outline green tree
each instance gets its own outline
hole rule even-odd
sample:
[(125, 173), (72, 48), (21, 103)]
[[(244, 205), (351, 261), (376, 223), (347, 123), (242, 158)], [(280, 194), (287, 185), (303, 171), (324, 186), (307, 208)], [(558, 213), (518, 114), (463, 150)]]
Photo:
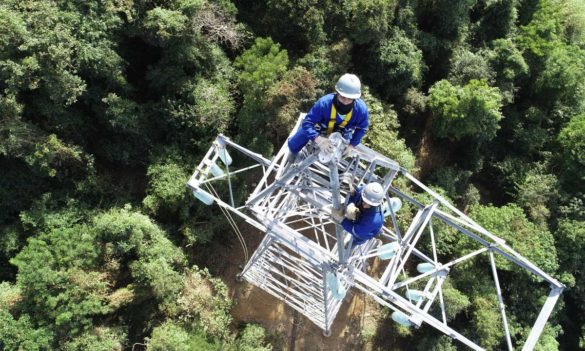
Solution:
[(318, 80), (318, 87), (325, 92), (332, 91), (337, 80), (340, 76), (348, 71), (351, 65), (351, 54), (353, 47), (353, 43), (346, 38), (325, 46), (321, 46), (301, 57), (295, 64), (304, 67), (311, 72), (314, 77)]
[(0, 348), (7, 351), (34, 350), (50, 350), (53, 337), (52, 333), (46, 328), (34, 328), (31, 319), (28, 315), (24, 314), (20, 318), (16, 319), (7, 311), (0, 308)]
[(381, 153), (386, 156), (396, 160), (399, 164), (412, 172), (416, 172), (415, 165), (415, 159), (413, 153), (406, 145), (405, 141), (399, 137), (398, 133), (399, 123), (397, 113), (388, 105), (379, 100), (372, 95), (367, 87), (364, 87), (362, 97), (368, 106), (369, 114), (369, 129), (364, 138), (364, 144)]
[(412, 41), (401, 30), (394, 30), (391, 36), (383, 40), (376, 46), (369, 53), (365, 55), (364, 64), (360, 69), (361, 73), (370, 84), (371, 87), (387, 98), (398, 97), (405, 93), (407, 89), (412, 87), (419, 88), (421, 84), (426, 67), (423, 61), (422, 53)]
[(491, 42), (491, 48), (487, 53), (487, 57), (491, 67), (495, 72), (495, 77), (496, 85), (500, 90), (504, 98), (505, 102), (510, 103), (514, 100), (514, 96), (516, 89), (516, 82), (518, 79), (526, 76), (529, 68), (520, 51), (512, 39), (498, 39)]
[(235, 61), (234, 65), (242, 71), (239, 74), (239, 83), (244, 97), (247, 101), (251, 102), (258, 98), (258, 93), (264, 92), (282, 76), (286, 72), (288, 63), (288, 55), (286, 50), (281, 50), (280, 45), (276, 43), (270, 38), (257, 38), (253, 46), (242, 53)]
[(270, 141), (275, 145), (282, 145), (285, 141), (295, 124), (300, 113), (304, 111), (308, 111), (317, 97), (317, 87), (318, 83), (314, 76), (308, 71), (302, 67), (297, 66), (291, 70), (286, 72), (281, 79), (277, 82), (267, 91), (264, 106), (258, 117), (262, 115), (265, 120), (265, 132)]
[(264, 328), (258, 325), (254, 324), (246, 324), (244, 330), (240, 333), (238, 341), (236, 343), (237, 347), (236, 348), (237, 351), (272, 351), (272, 345), (267, 345), (265, 341), (266, 337), (266, 332)]
[(245, 51), (240, 56), (236, 58), (234, 65), (240, 70), (239, 77), (239, 82), (243, 97), (243, 105), (239, 113), (238, 120), (240, 132), (240, 139), (259, 151), (266, 151), (271, 149), (267, 139), (263, 136), (257, 133), (260, 127), (265, 125), (267, 116), (262, 114), (265, 94), (271, 86), (277, 82), (287, 70), (288, 62), (288, 55), (286, 50), (281, 50), (280, 45), (275, 43), (269, 38), (257, 38), (253, 46)]
[(232, 321), (232, 317), (229, 313), (233, 303), (228, 294), (227, 286), (220, 279), (212, 277), (206, 269), (200, 269), (196, 266), (185, 272), (184, 286), (177, 302), (181, 312), (179, 317), (186, 325), (190, 325), (194, 328), (199, 328), (207, 334), (225, 341), (229, 339), (229, 325)]
[(187, 351), (208, 350), (212, 351), (221, 349), (221, 345), (213, 340), (209, 340), (201, 331), (193, 331), (183, 328), (179, 323), (167, 322), (153, 329), (152, 336), (147, 341), (147, 346), (149, 350), (158, 351)]
[(544, 106), (550, 106), (555, 103), (559, 103), (564, 106), (570, 106), (572, 111), (582, 111), (585, 106), (582, 101), (585, 96), (585, 51), (575, 46), (560, 46), (551, 50), (544, 64), (544, 69), (539, 75), (535, 83), (534, 90), (538, 97), (546, 97)]
[(473, 31), (471, 35), (474, 41), (478, 43), (478, 46), (482, 46), (481, 44), (511, 36), (516, 29), (516, 23), (518, 15), (517, 9), (520, 3), (516, 0), (490, 1), (481, 0), (476, 3), (473, 11), (479, 13), (478, 17), (481, 16), (477, 22), (470, 26)]
[(319, 2), (316, 0), (306, 0), (291, 2), (284, 0), (269, 0), (265, 2), (267, 6), (265, 16), (261, 18), (260, 25), (267, 26), (268, 30), (264, 29), (262, 32), (267, 33), (271, 33), (277, 41), (283, 43), (288, 42), (287, 47), (289, 46), (302, 52), (312, 47), (317, 47), (326, 43), (327, 37), (327, 32), (325, 29), (325, 24), (329, 2)]
[(341, 3), (341, 11), (346, 17), (346, 21), (344, 25), (347, 35), (354, 42), (359, 45), (378, 41), (384, 39), (390, 31), (391, 25), (393, 19), (397, 1), (373, 0), (352, 0)]
[[(570, 288), (567, 293), (573, 295), (577, 301), (585, 301), (585, 272), (581, 269), (584, 258), (585, 240), (585, 221), (572, 220), (568, 219), (563, 219), (559, 221), (557, 230), (555, 232), (555, 236), (557, 240), (557, 244), (559, 259), (561, 264), (561, 268), (574, 276), (576, 282), (574, 287)], [(583, 304), (577, 304), (576, 308), (583, 312)]]
[[(106, 256), (110, 262), (110, 266), (115, 267), (119, 270), (126, 268), (130, 270), (134, 283), (139, 286), (137, 300), (156, 299), (158, 309), (168, 315), (175, 315), (177, 311), (176, 299), (183, 286), (183, 277), (177, 269), (184, 267), (186, 261), (183, 253), (169, 241), (164, 232), (145, 215), (125, 209), (114, 209), (93, 218), (92, 229), (100, 242), (112, 244), (104, 246)], [(125, 261), (126, 267), (120, 265)]]
[[(547, 273), (555, 273), (558, 267), (558, 263), (553, 236), (546, 228), (540, 227), (528, 221), (522, 209), (513, 203), (505, 206), (500, 207), (477, 205), (472, 207), (469, 216), (488, 230), (506, 241), (511, 247)], [(506, 270), (510, 270), (513, 266), (507, 261), (497, 257), (498, 269)]]
[(496, 296), (494, 295), (488, 297), (478, 296), (473, 301), (474, 312), (472, 318), (472, 322), (474, 326), (474, 330), (480, 340), (480, 345), (487, 350), (497, 350), (503, 341), (504, 334), (501, 316), (497, 307), (498, 303)]
[(522, 183), (517, 184), (517, 203), (524, 208), (531, 219), (537, 223), (545, 224), (551, 213), (549, 209), (556, 201), (558, 196), (557, 178), (552, 174), (543, 174), (541, 170), (537, 169), (529, 171)]
[(465, 48), (460, 48), (459, 50), (455, 50), (451, 58), (448, 80), (453, 84), (463, 86), (467, 84), (471, 80), (484, 80), (488, 82), (493, 81), (494, 72), (492, 71), (486, 58), (485, 53), (480, 51), (475, 53)]
[(189, 179), (189, 174), (180, 165), (168, 159), (168, 162), (151, 164), (148, 168), (147, 175), (149, 178), (149, 185), (147, 189), (147, 195), (143, 201), (144, 206), (150, 213), (164, 218), (173, 217), (185, 221), (189, 214), (189, 204), (192, 200), (185, 186), (185, 180)]
[(90, 327), (94, 316), (103, 315), (108, 312), (107, 295), (109, 289), (107, 279), (96, 270), (99, 258), (99, 251), (95, 250), (94, 239), (86, 225), (72, 225), (68, 227), (56, 228), (30, 239), (24, 249), (12, 259), (11, 263), (18, 267), (17, 283), (22, 290), (23, 297), (24, 311), (30, 314), (38, 322), (50, 323), (61, 336), (70, 335), (76, 335)]
[(429, 91), (429, 99), (428, 103), (429, 109), (434, 115), (434, 125), (437, 136), (451, 138), (457, 140), (469, 136), (481, 143), (489, 141), (494, 138), (499, 127), (499, 122), (503, 117), (501, 110), (502, 106), (502, 97), (497, 88), (490, 87), (485, 80), (472, 80), (464, 87), (453, 85), (445, 79), (434, 84)]
[(125, 335), (122, 331), (104, 327), (96, 327), (91, 332), (87, 332), (76, 338), (64, 344), (65, 345), (61, 348), (66, 351), (88, 350), (105, 351), (114, 351), (112, 350), (120, 351), (124, 349), (125, 339)]
[(565, 171), (563, 177), (564, 182), (569, 186), (569, 189), (574, 189), (580, 191), (585, 188), (582, 185), (585, 178), (584, 172), (585, 168), (585, 113), (573, 117), (570, 121), (560, 132), (557, 139), (561, 146), (562, 156), (562, 160)]

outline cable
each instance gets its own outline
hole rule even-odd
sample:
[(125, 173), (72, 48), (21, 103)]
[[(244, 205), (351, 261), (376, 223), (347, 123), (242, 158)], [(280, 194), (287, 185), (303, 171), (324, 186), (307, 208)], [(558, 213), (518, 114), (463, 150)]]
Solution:
[[(234, 231), (239, 241), (243, 251), (245, 263), (248, 261), (249, 257), (247, 246), (243, 237), (233, 218), (229, 212), (221, 206), (219, 206), (222, 212), (228, 220), (228, 222)], [(205, 183), (207, 188), (215, 197), (220, 198), (218, 194), (211, 184)]]

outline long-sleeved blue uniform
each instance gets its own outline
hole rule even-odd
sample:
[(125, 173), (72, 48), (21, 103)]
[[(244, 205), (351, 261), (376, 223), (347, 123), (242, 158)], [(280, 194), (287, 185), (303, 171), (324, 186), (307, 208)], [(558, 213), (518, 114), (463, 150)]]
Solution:
[[(307, 144), (309, 140), (314, 140), (317, 136), (327, 134), (328, 125), (331, 119), (331, 112), (336, 94), (332, 93), (320, 98), (313, 106), (307, 114), (297, 132), (288, 141), (289, 150), (296, 154)], [(345, 139), (350, 140), (350, 144), (354, 146), (358, 145), (365, 134), (368, 127), (368, 111), (365, 102), (360, 99), (355, 99), (353, 102), (352, 114), (351, 118), (345, 127), (340, 127), (345, 117), (337, 113), (336, 117), (334, 133), (336, 131), (341, 133)]]
[(360, 209), (360, 214), (356, 221), (352, 221), (346, 218), (341, 223), (342, 227), (354, 237), (353, 245), (359, 245), (379, 234), (384, 223), (384, 216), (380, 207), (382, 206), (372, 207), (365, 209), (361, 207), (362, 203), (362, 192), (364, 187), (362, 186), (356, 190), (356, 193), (350, 197), (349, 202), (354, 204)]

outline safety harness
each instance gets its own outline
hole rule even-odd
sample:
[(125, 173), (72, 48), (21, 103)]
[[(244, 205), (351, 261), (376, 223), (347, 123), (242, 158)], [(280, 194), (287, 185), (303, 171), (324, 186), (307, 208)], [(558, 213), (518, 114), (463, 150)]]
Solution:
[[(328, 136), (333, 132), (335, 125), (337, 113), (335, 106), (335, 104), (332, 104), (332, 108), (331, 111), (329, 125), (328, 123), (327, 136)], [(344, 128), (352, 118), (353, 108), (345, 117), (342, 122), (339, 126), (340, 128)]]

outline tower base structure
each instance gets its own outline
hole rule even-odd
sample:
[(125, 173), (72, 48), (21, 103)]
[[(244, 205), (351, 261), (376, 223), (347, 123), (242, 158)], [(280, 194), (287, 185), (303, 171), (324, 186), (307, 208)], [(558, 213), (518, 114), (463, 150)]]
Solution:
[[(445, 282), (454, 275), (464, 271), (465, 264), (473, 260), (485, 265), (486, 281), (493, 286), (493, 295), (498, 300), (497, 311), (501, 317), (503, 344), (509, 351), (515, 348), (505, 309), (510, 297), (504, 295), (499, 281), (498, 266), (517, 266), (513, 271), (506, 267), (506, 274), (527, 274), (532, 276), (536, 290), (542, 291), (546, 298), (527, 337), (517, 342), (523, 343), (522, 351), (533, 349), (564, 287), (561, 283), (521, 256), (501, 239), (484, 228), (414, 177), (396, 162), (363, 145), (359, 145), (351, 157), (342, 157), (345, 142), (337, 136), (330, 137), (335, 147), (333, 152), (325, 154), (310, 142), (294, 160), (290, 157), (286, 142), (272, 159), (268, 159), (233, 142), (223, 135), (219, 135), (189, 180), (188, 185), (196, 198), (208, 205), (218, 204), (229, 216), (236, 215), (265, 234), (261, 242), (238, 276), (281, 300), (317, 325), (328, 335), (348, 290), (357, 289), (392, 311), (392, 319), (404, 326), (418, 327), (427, 324), (474, 350), (484, 350), (473, 339), (458, 331), (447, 318), (449, 305), (443, 294)], [(386, 222), (379, 236), (359, 245), (353, 245), (352, 236), (331, 219), (331, 210), (348, 203), (348, 180), (357, 185), (378, 182), (383, 186), (386, 196), (383, 206)], [(457, 257), (443, 257), (440, 253), (445, 240), (466, 240), (468, 251)], [(256, 185), (247, 200), (236, 203), (236, 194), (251, 182)], [(380, 260), (381, 268), (372, 273), (368, 268), (376, 260)], [(295, 133), (303, 118), (301, 114), (291, 135)]]

